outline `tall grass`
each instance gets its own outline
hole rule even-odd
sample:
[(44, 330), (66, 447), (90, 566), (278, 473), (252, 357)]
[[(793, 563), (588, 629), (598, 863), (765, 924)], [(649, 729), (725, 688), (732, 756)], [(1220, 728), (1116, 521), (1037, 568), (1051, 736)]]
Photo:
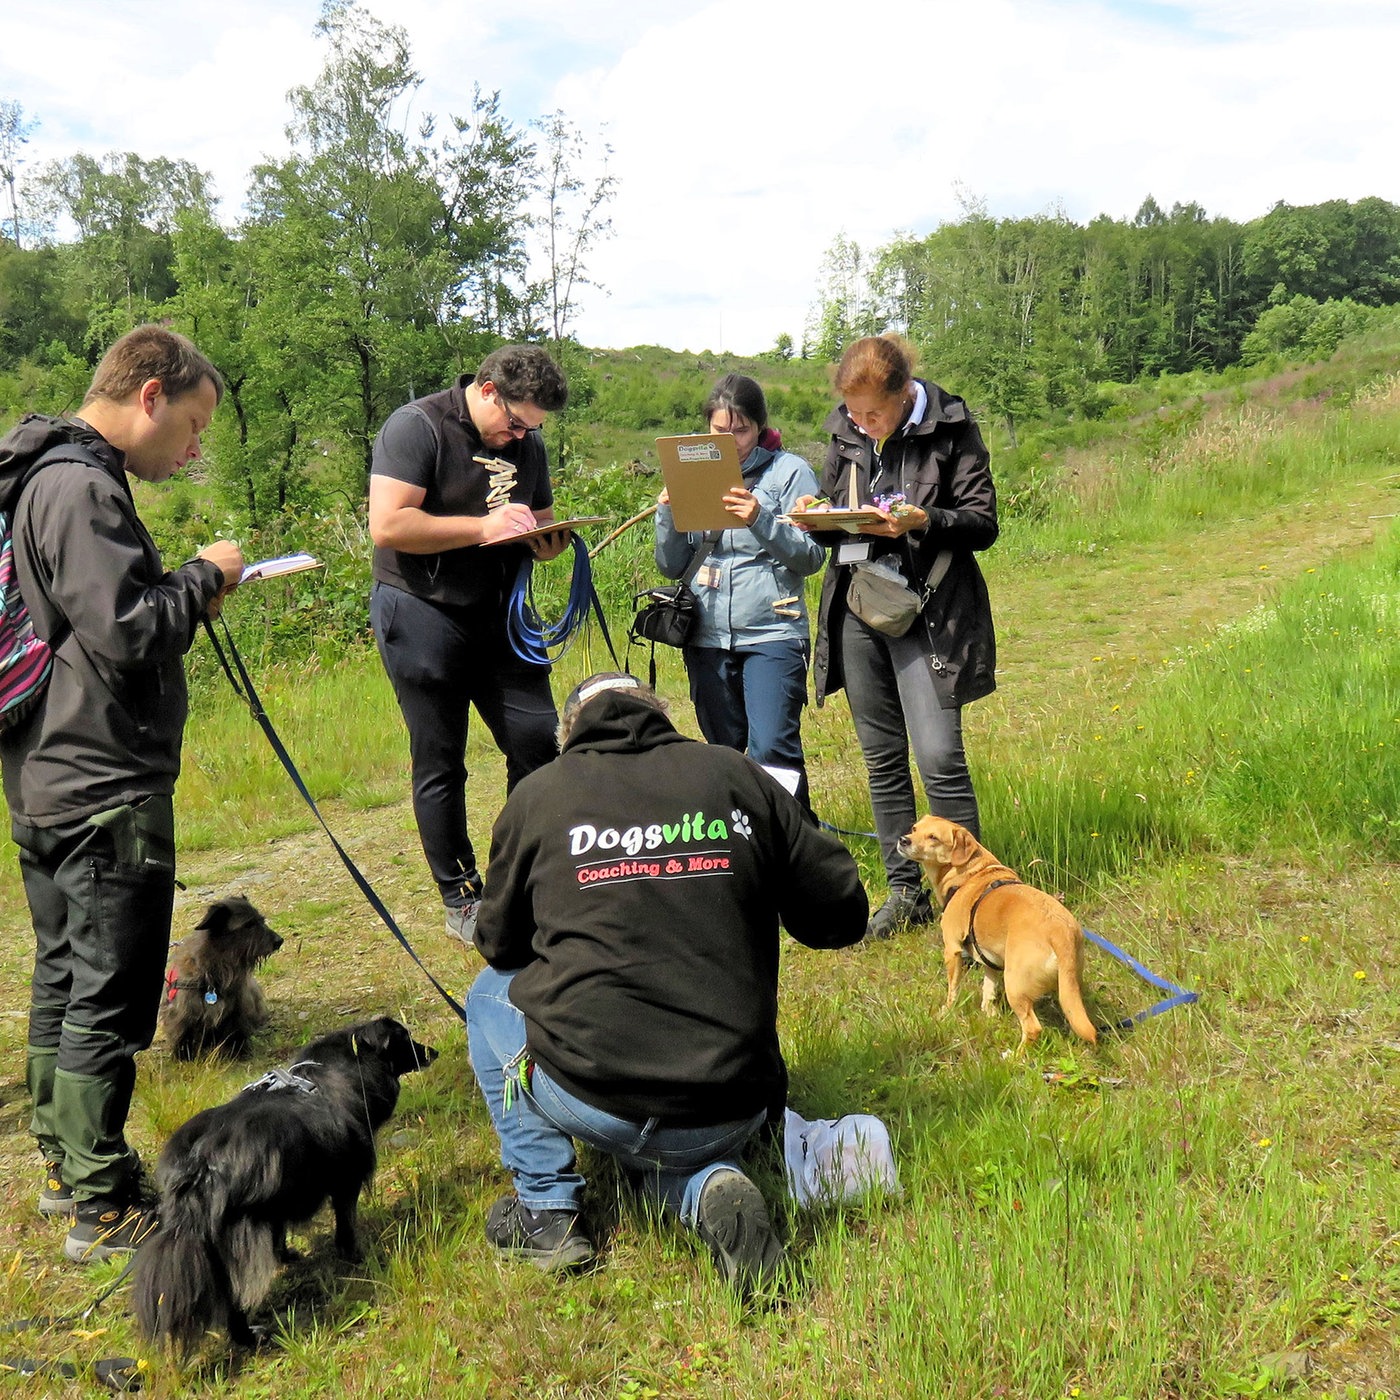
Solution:
[[(664, 1397), (1078, 1397), (1082, 1400), (1210, 1400), (1275, 1395), (1370, 1400), (1400, 1395), (1400, 1216), (1397, 975), (1397, 534), (1250, 589), (1248, 608), (1227, 605), (1283, 545), (1331, 551), (1333, 512), (1353, 500), (1384, 516), (1400, 406), (1368, 368), (1374, 388), (1341, 408), (1208, 413), (1167, 443), (1080, 472), (1088, 505), (1011, 519), (989, 564), (1009, 661), (1003, 692), (968, 716), (985, 825), (1000, 855), (1157, 971), (1200, 992), (1201, 1000), (1086, 1048), (1047, 1006), (1045, 1036), (1020, 1060), (1014, 1019), (978, 1015), (972, 988), (946, 1016), (936, 931), (841, 954), (785, 949), (780, 1021), (795, 1106), (810, 1117), (870, 1110), (892, 1126), (903, 1196), (812, 1212), (783, 1208), (794, 1277), (782, 1307), (746, 1311), (731, 1302), (687, 1236), (639, 1208), (610, 1166), (583, 1154), (603, 1267), (563, 1282), (497, 1261), (482, 1240), (484, 1211), (506, 1184), (457, 1023), (340, 878), (320, 837), (272, 840), (311, 824), (252, 721), (201, 654), (179, 804), (185, 874), (196, 890), (249, 870), (288, 944), (263, 973), (273, 1017), (254, 1066), (177, 1065), (158, 1052), (143, 1058), (132, 1134), (149, 1157), (172, 1126), (347, 1017), (395, 1011), (444, 1054), (406, 1084), (364, 1220), (369, 1259), (361, 1269), (335, 1265), (313, 1229), (309, 1259), (285, 1272), (272, 1295), (273, 1344), (241, 1367), (180, 1376), (158, 1364), (146, 1379), (151, 1395)], [(394, 909), (433, 906), (406, 806), (408, 746), (374, 652), (302, 667), (269, 662), (250, 645), (266, 707), (331, 816)], [(13, 1080), (3, 1106), (0, 1319), (77, 1310), (113, 1275), (57, 1268), (58, 1228), (33, 1214), (36, 1174), (22, 1091)], [(843, 700), (805, 717), (814, 788), (821, 815), (854, 831), (870, 825), (864, 774)], [(83, 1329), (38, 1331), (10, 1349), (81, 1359), (140, 1346), (117, 1299)], [(1085, 981), (1091, 1015), (1107, 1027), (1160, 995), (1107, 955), (1090, 950)], [(598, 578), (617, 634), (633, 588), (653, 577), (645, 525), (599, 557)], [(3, 861), (0, 967), (21, 988), (29, 954), (18, 884)], [(504, 799), (504, 768), (486, 736), (472, 736), (472, 814), (481, 829)], [(434, 921), (417, 945), (430, 966), (460, 992), (475, 966)], [(556, 694), (609, 660), (590, 635), (557, 668)], [(664, 651), (659, 682), (693, 733), (679, 655)], [(0, 1024), (0, 1053), (17, 1068), (25, 1029), (17, 993)], [(1188, 603), (1194, 619), (1159, 643), (1143, 634)], [(882, 878), (872, 842), (851, 841), (875, 896)], [(777, 1163), (760, 1157), (754, 1168), (776, 1201)], [(1104, 563), (1074, 541), (1104, 542)]]

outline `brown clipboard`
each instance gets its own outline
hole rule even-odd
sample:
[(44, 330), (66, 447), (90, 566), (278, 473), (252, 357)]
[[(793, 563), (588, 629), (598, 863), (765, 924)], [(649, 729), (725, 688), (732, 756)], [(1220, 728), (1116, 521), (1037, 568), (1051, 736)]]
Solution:
[(492, 545), (522, 543), (538, 537), (584, 526), (605, 522), (608, 517), (598, 516), (590, 516), (554, 521), (514, 535), (484, 543)]
[(722, 499), (725, 493), (743, 484), (743, 476), (733, 435), (728, 433), (669, 436), (656, 439), (659, 460), (676, 529), (683, 532), (711, 531), (735, 528), (739, 522), (725, 508)]
[(826, 510), (813, 509), (789, 512), (788, 519), (809, 529), (818, 531), (840, 529), (850, 533), (859, 533), (862, 526), (880, 523), (886, 519), (877, 509), (867, 507), (854, 509), (834, 508)]

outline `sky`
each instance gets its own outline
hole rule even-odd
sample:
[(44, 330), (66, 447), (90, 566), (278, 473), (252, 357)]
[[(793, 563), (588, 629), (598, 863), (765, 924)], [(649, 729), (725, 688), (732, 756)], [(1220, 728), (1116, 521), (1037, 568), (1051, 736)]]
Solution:
[[(422, 83), (404, 120), (469, 113), (473, 85), (500, 92), (503, 112), (519, 125), (559, 109), (585, 133), (595, 154), (611, 145), (613, 237), (593, 250), (573, 332), (593, 348), (654, 344), (695, 352), (756, 354), (786, 332), (797, 344), (819, 290), (823, 256), (839, 234), (871, 253), (899, 233), (920, 235), (956, 218), (971, 199), (998, 217), (1130, 218), (1149, 194), (1163, 207), (1195, 201), (1211, 215), (1247, 221), (1275, 205), (1378, 196), (1400, 203), (1400, 111), (1391, 86), (1400, 42), (1400, 4), (1387, 0), (883, 0), (873, 8), (813, 0), (523, 0), (515, 6), (460, 0), (366, 0), (365, 9), (405, 29)], [(316, 80), (326, 50), (314, 31), (320, 0), (184, 0), (179, 6), (147, 0), (0, 0), (0, 99), (17, 100), (36, 127), (24, 152), (27, 168), (80, 151), (188, 159), (213, 174), (225, 221), (236, 221), (253, 164), (286, 153), (287, 90)]]

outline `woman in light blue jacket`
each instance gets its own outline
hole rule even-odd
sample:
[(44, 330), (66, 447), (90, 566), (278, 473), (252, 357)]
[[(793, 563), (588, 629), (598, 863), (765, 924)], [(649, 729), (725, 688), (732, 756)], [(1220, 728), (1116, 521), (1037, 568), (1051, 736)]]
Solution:
[(800, 731), (801, 710), (805, 703), (810, 631), (802, 580), (821, 569), (827, 550), (783, 518), (798, 498), (819, 491), (815, 473), (801, 457), (781, 451), (779, 434), (768, 427), (766, 402), (760, 385), (749, 377), (730, 373), (716, 383), (704, 407), (709, 432), (733, 434), (743, 470), (743, 485), (723, 497), (727, 511), (736, 518), (734, 528), (708, 533), (680, 533), (674, 525), (667, 492), (661, 494), (655, 520), (655, 562), (664, 576), (681, 579), (700, 551), (703, 555), (691, 580), (699, 620), (684, 653), (693, 704), (705, 740), (744, 751), (777, 776), (807, 805), (808, 785)]

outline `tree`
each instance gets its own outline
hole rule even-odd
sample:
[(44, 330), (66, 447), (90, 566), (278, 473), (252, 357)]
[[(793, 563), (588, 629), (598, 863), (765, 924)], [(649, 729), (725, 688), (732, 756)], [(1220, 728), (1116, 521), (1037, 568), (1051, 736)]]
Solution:
[(590, 276), (587, 259), (592, 247), (612, 234), (612, 220), (603, 212), (616, 193), (616, 177), (608, 170), (613, 148), (604, 141), (596, 174), (583, 173), (591, 157), (584, 135), (558, 110), (534, 123), (542, 138), (540, 185), (544, 208), (539, 224), (547, 276), (542, 293), (549, 315), (551, 335), (556, 347), (565, 339), (576, 310), (576, 297), (580, 288), (597, 285)]
[(34, 120), (25, 121), (22, 105), (17, 101), (0, 98), (0, 181), (7, 187), (11, 214), (10, 233), (16, 248), (21, 248), (21, 225), (16, 180), (17, 167), (22, 163), (20, 152), (37, 124)]
[(804, 335), (804, 352), (835, 362), (850, 342), (877, 329), (872, 295), (860, 246), (840, 232), (836, 235), (824, 256), (820, 274), (819, 301), (810, 311)]

